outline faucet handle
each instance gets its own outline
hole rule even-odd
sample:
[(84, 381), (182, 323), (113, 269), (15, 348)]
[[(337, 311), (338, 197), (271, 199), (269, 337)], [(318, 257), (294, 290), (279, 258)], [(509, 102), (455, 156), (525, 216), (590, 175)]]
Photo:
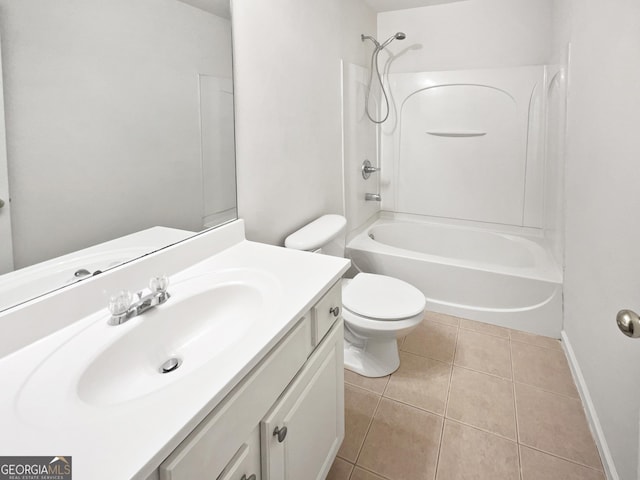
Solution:
[(109, 310), (112, 316), (120, 316), (126, 313), (131, 306), (133, 302), (133, 296), (131, 292), (124, 290), (110, 297), (108, 305)]
[(150, 278), (149, 287), (152, 293), (165, 293), (169, 285), (169, 278), (165, 275)]

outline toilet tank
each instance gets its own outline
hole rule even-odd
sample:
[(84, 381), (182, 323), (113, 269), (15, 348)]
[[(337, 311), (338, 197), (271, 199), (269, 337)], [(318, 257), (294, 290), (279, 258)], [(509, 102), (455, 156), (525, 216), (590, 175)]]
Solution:
[(345, 252), (346, 228), (346, 218), (340, 215), (330, 214), (318, 218), (290, 235), (285, 240), (285, 247), (299, 250), (312, 251), (334, 256), (343, 257)]

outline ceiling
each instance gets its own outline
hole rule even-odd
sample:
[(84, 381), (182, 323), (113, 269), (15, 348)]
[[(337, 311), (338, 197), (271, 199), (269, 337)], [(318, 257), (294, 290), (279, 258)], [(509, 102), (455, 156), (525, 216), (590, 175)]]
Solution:
[(420, 7), (463, 1), (464, 0), (364, 0), (375, 12), (381, 12), (399, 10)]
[(218, 16), (230, 19), (230, 4), (229, 0), (179, 0), (185, 3)]

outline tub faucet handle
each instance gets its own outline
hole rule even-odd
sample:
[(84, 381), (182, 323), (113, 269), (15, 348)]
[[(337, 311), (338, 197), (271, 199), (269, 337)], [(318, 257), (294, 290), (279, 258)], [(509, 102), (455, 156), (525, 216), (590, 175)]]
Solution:
[(361, 169), (362, 175), (365, 180), (369, 179), (371, 175), (371, 174), (379, 171), (381, 169), (378, 167), (373, 167), (370, 161), (368, 159), (363, 162)]

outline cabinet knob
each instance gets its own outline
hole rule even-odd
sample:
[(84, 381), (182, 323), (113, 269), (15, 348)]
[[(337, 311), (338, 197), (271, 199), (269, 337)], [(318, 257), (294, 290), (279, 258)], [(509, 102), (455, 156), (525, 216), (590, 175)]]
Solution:
[(281, 443), (285, 440), (287, 433), (287, 427), (281, 427), (283, 428), (276, 427), (273, 433), (273, 436), (277, 436), (278, 442)]
[(332, 307), (329, 312), (335, 316), (333, 317), (338, 317), (340, 312), (340, 308), (337, 306), (336, 307)]
[(247, 478), (246, 474), (242, 476), (241, 480), (256, 480), (256, 478), (257, 478), (255, 474), (253, 474), (248, 477)]

